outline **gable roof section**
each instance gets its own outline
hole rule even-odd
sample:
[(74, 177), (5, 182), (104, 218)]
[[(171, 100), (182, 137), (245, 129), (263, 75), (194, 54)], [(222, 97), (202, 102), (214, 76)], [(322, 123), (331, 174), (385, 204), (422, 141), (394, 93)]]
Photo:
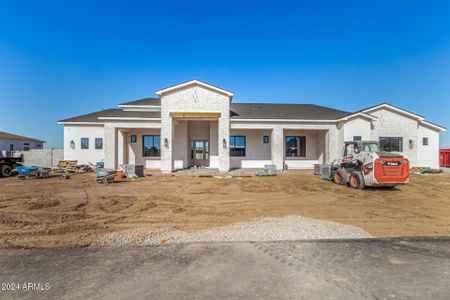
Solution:
[(439, 131), (445, 131), (443, 132), (447, 131), (447, 128), (445, 127), (443, 127), (434, 123), (430, 122), (431, 121), (421, 120), (423, 121), (419, 121), (419, 123), (430, 127)]
[(215, 91), (219, 93), (227, 95), (229, 97), (233, 97), (234, 95), (233, 93), (208, 83), (197, 80), (191, 80), (186, 82), (185, 82), (168, 87), (163, 89), (156, 92), (157, 95), (160, 96), (166, 93), (170, 92), (190, 86), (195, 86), (195, 85), (204, 87), (205, 88)]
[(420, 123), (418, 124), (423, 124), (433, 128), (439, 131), (444, 131), (448, 130), (444, 127), (425, 120), (424, 116), (416, 114), (407, 110), (398, 107), (388, 103), (381, 103), (381, 104), (361, 110), (360, 112), (369, 113), (372, 111), (382, 108), (386, 108), (391, 110), (408, 116), (418, 121)]
[(103, 123), (105, 120), (112, 119), (110, 120), (127, 118), (128, 119), (158, 119), (161, 117), (161, 113), (158, 111), (125, 111), (121, 109), (107, 109), (104, 110), (88, 114), (78, 116), (58, 121), (58, 123), (64, 124), (65, 123)]
[(288, 119), (311, 120), (336, 120), (350, 114), (351, 113), (311, 104), (280, 104), (246, 103), (231, 103), (231, 119)]
[(14, 134), (9, 133), (0, 131), (0, 139), (18, 140), (23, 141), (30, 141), (39, 142), (46, 143), (44, 142), (46, 141), (33, 138), (31, 138)]
[(372, 121), (377, 119), (377, 117), (371, 115), (363, 112), (358, 112), (354, 113), (351, 113), (346, 116), (343, 117), (338, 119), (337, 121), (346, 121), (352, 118), (357, 117), (362, 117), (368, 119)]
[(161, 105), (161, 99), (159, 98), (142, 98), (144, 99), (133, 100), (135, 101), (126, 102), (119, 104), (119, 107), (125, 107), (148, 106), (156, 106), (160, 107)]
[(422, 120), (426, 119), (423, 116), (416, 114), (406, 110), (390, 104), (388, 103), (381, 103), (381, 104), (364, 109), (359, 112), (362, 112), (369, 113), (372, 111), (382, 108), (387, 108), (392, 110), (398, 112), (402, 113), (416, 119)]

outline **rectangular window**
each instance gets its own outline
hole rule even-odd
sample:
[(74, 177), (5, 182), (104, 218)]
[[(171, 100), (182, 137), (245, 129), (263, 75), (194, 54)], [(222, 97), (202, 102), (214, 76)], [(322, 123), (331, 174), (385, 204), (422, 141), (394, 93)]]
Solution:
[(286, 157), (306, 157), (306, 137), (304, 136), (286, 136), (285, 139), (285, 145)]
[(246, 136), (230, 136), (230, 156), (239, 157), (245, 157), (246, 153)]
[(14, 144), (10, 144), (10, 151), (14, 151)]
[(89, 149), (89, 138), (81, 138), (81, 149)]
[(101, 138), (95, 138), (95, 149), (103, 149), (103, 139)]
[(137, 141), (137, 136), (135, 135), (131, 135), (131, 143), (136, 143)]
[(160, 136), (152, 135), (144, 135), (143, 138), (143, 156), (146, 157), (159, 157), (160, 155)]
[(269, 140), (269, 136), (264, 136), (263, 139), (263, 143), (267, 144), (268, 142), (269, 144), (270, 138)]
[(382, 151), (393, 152), (402, 152), (403, 150), (403, 138), (401, 137), (380, 137), (379, 140), (380, 144), (380, 148)]
[(426, 146), (429, 144), (429, 141), (427, 137), (424, 137), (423, 140), (423, 145)]
[(360, 136), (353, 136), (353, 141), (362, 141), (362, 137)]

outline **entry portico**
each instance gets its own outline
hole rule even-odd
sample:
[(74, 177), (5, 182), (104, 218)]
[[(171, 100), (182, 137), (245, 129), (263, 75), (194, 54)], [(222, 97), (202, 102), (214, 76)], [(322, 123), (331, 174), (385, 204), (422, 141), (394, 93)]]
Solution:
[[(236, 168), (261, 168), (269, 164), (276, 165), (276, 169), (310, 169), (317, 163), (329, 163), (339, 157), (344, 139), (378, 139), (406, 145), (392, 151), (407, 152), (412, 158), (419, 157), (429, 165), (434, 167), (434, 158), (425, 156), (427, 152), (418, 137), (427, 138), (433, 151), (438, 149), (439, 132), (446, 129), (416, 117), (396, 107), (385, 104), (354, 113), (347, 112), (310, 104), (279, 104), (233, 103), (233, 93), (197, 80), (193, 80), (155, 92), (159, 98), (147, 98), (120, 104), (118, 109), (110, 109), (60, 121), (64, 126), (64, 137), (65, 159), (77, 159), (82, 163), (104, 161), (106, 167), (115, 168), (124, 163), (143, 165), (147, 168), (170, 172), (195, 166), (216, 169), (223, 172)], [(406, 124), (409, 129), (393, 131), (391, 126)], [(385, 138), (398, 131), (411, 136)], [(418, 128), (413, 136), (411, 132), (414, 122)], [(412, 165), (421, 165), (421, 161), (415, 160)], [(391, 128), (383, 128), (386, 122)], [(382, 122), (378, 122), (378, 116), (382, 117)]]

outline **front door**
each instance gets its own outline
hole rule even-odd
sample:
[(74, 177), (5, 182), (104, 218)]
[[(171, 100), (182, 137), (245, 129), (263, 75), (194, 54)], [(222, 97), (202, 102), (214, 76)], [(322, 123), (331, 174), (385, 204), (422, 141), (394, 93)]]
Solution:
[(191, 143), (191, 161), (193, 166), (202, 167), (208, 167), (209, 165), (209, 142), (205, 140), (192, 140)]

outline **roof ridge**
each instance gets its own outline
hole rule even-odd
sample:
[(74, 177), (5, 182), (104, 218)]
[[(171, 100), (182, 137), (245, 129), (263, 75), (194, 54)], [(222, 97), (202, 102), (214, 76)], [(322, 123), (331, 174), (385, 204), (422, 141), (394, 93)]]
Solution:
[(241, 105), (239, 104), (246, 105), (256, 105), (254, 106), (261, 105), (274, 106), (281, 105), (285, 105), (290, 106), (288, 105), (297, 106), (311, 106), (329, 110), (337, 111), (349, 114), (354, 114), (351, 112), (342, 110), (328, 107), (326, 106), (309, 103), (304, 104), (302, 103), (233, 103), (230, 105)]
[[(32, 141), (45, 142), (45, 141), (41, 139), (33, 138), (21, 135), (11, 133), (3, 131), (0, 131), (0, 138), (8, 139), (23, 140), (28, 140)], [(2, 137), (3, 133), (5, 136)]]

